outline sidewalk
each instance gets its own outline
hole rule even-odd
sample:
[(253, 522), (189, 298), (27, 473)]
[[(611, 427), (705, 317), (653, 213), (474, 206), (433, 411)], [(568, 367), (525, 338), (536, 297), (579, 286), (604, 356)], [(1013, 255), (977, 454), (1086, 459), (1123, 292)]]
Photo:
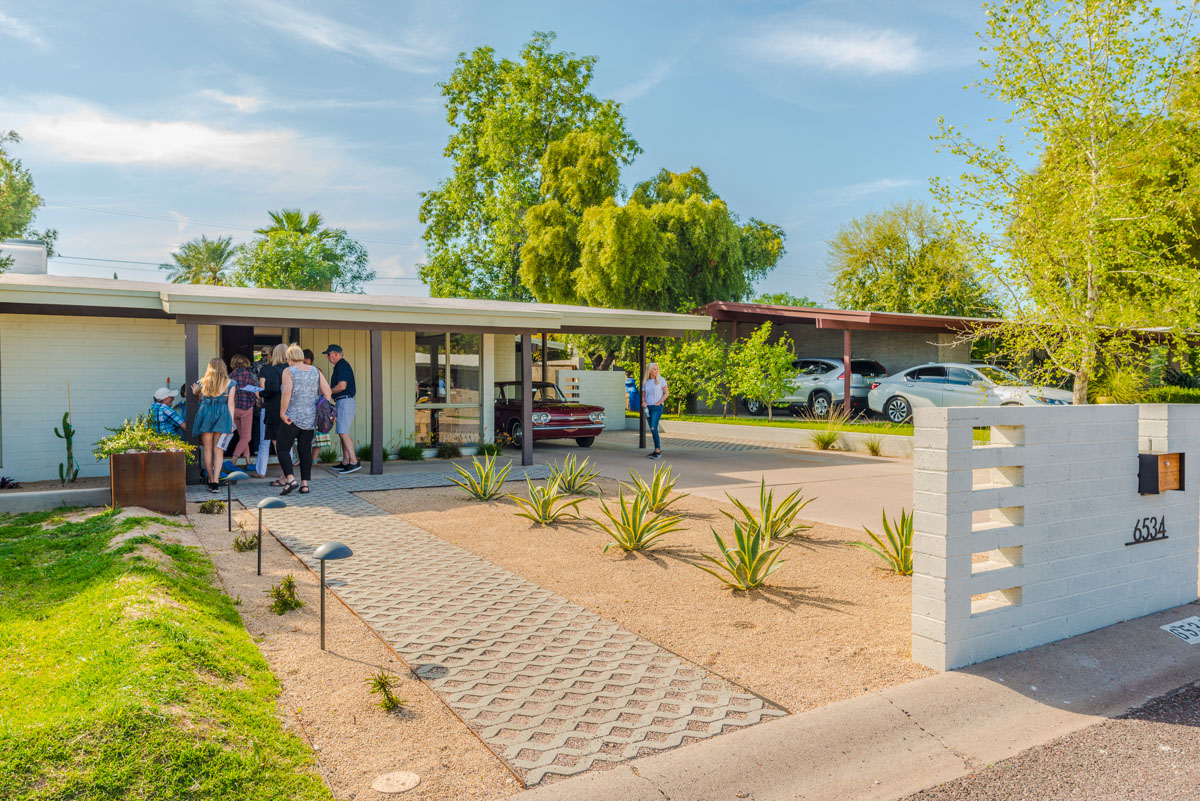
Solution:
[(890, 801), (963, 776), (1034, 747), (1109, 719), (1200, 677), (1200, 647), (1189, 645), (1158, 627), (1200, 613), (1200, 604), (1195, 603), (957, 671), (938, 675), (625, 764), (611, 770), (562, 781), (510, 797), (515, 801), (707, 801), (722, 799), (833, 801)]

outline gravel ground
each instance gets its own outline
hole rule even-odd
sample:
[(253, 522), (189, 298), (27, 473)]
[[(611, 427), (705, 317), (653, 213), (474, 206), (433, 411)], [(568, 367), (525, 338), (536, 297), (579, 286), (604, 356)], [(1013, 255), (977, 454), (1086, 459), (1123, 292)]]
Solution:
[[(317, 579), (271, 536), (263, 536), (263, 576), (255, 575), (255, 552), (238, 553), (232, 550), (233, 535), (226, 531), (226, 516), (198, 514), (197, 504), (188, 504), (188, 514), (201, 545), (208, 552), (229, 595), (242, 600), (238, 608), (244, 623), (282, 684), (279, 712), (287, 724), (297, 728), (315, 750), (322, 773), (338, 798), (371, 801), (402, 797), (375, 792), (370, 785), (381, 774), (401, 770), (418, 773), (422, 784), (402, 796), (407, 801), (472, 801), (504, 797), (520, 790), (520, 785), (494, 756), (392, 653), (360, 620), (330, 596), (326, 599), (327, 652), (319, 651), (319, 600)], [(400, 677), (396, 694), (408, 702), (402, 712), (388, 714), (375, 706), (375, 697), (368, 693), (366, 679), (382, 667)], [(266, 590), (290, 573), (294, 577), (304, 608), (279, 616), (270, 611)], [(243, 513), (250, 533), (256, 524), (251, 513)]]
[[(695, 496), (683, 499), (676, 508), (685, 514), (686, 530), (663, 537), (661, 546), (639, 555), (601, 549), (611, 540), (593, 523), (579, 520), (544, 528), (513, 514), (517, 507), (511, 500), (482, 503), (468, 499), (454, 487), (358, 493), (361, 497), (438, 536), (564, 596), (794, 712), (805, 710), (932, 674), (910, 660), (910, 580), (883, 572), (875, 555), (844, 544), (864, 534), (819, 523), (791, 546), (766, 589), (748, 593), (730, 591), (713, 577), (691, 566), (717, 551), (709, 526), (715, 527), (728, 544), (732, 525), (719, 511), (733, 507)], [(591, 498), (580, 507), (584, 516), (600, 517), (599, 502)], [(616, 491), (616, 482), (605, 479), (600, 484), (610, 504)], [(513, 483), (508, 487), (525, 495), (525, 485)]]
[(1084, 799), (1088, 801), (1189, 801), (1200, 798), (1200, 703), (1200, 684), (1193, 684), (1155, 700), (1122, 717), (1107, 721), (1035, 748), (963, 778), (911, 795), (905, 801), (1050, 801)]

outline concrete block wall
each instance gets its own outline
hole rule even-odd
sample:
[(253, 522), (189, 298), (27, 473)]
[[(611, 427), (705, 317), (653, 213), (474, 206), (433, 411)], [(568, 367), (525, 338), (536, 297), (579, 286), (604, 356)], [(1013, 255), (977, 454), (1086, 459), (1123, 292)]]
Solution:
[[(912, 659), (939, 670), (952, 669), (1057, 640), (1196, 600), (1200, 570), (1200, 497), (1194, 477), (1182, 491), (1138, 495), (1138, 451), (1183, 452), (1192, 472), (1200, 468), (1200, 407), (1185, 405), (931, 408), (917, 410), (914, 446), (914, 550)], [(1168, 539), (1131, 545), (1135, 525), (1151, 517), (1165, 520)], [(977, 445), (972, 429), (990, 428), (991, 442)]]
[(625, 374), (620, 371), (597, 371), (563, 370), (559, 373), (559, 386), (570, 400), (603, 407), (605, 411), (605, 429), (622, 430), (626, 427), (625, 407), (626, 409)]

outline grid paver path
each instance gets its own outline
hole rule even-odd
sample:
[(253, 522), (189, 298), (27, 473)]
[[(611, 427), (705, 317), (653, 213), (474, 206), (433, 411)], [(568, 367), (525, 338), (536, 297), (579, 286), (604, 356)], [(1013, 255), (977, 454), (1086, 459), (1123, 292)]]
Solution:
[[(350, 546), (355, 556), (327, 566), (328, 586), (391, 646), (423, 681), (529, 786), (696, 741), (786, 714), (781, 708), (523, 578), (389, 514), (352, 493), (363, 491), (449, 485), (448, 474), (429, 472), (323, 478), (313, 482), (310, 495), (289, 494), (286, 509), (268, 510), (263, 523), (312, 570), (320, 572), (312, 553), (323, 542), (336, 539)], [(262, 497), (279, 492), (263, 482), (243, 483), (234, 494), (250, 508)], [(511, 479), (546, 477), (545, 465), (524, 470), (515, 466)], [(201, 489), (193, 499), (214, 498)]]

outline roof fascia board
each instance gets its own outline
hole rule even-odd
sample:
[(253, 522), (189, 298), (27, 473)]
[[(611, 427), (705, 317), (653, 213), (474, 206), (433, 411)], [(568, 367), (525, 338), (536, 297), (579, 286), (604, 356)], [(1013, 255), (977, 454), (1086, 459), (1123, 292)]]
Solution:
[(66, 287), (50, 285), (3, 283), (0, 287), (0, 302), (7, 303), (36, 305), (100, 307), (148, 311), (161, 313), (164, 309), (158, 292), (135, 290), (116, 287), (111, 289), (95, 287)]

